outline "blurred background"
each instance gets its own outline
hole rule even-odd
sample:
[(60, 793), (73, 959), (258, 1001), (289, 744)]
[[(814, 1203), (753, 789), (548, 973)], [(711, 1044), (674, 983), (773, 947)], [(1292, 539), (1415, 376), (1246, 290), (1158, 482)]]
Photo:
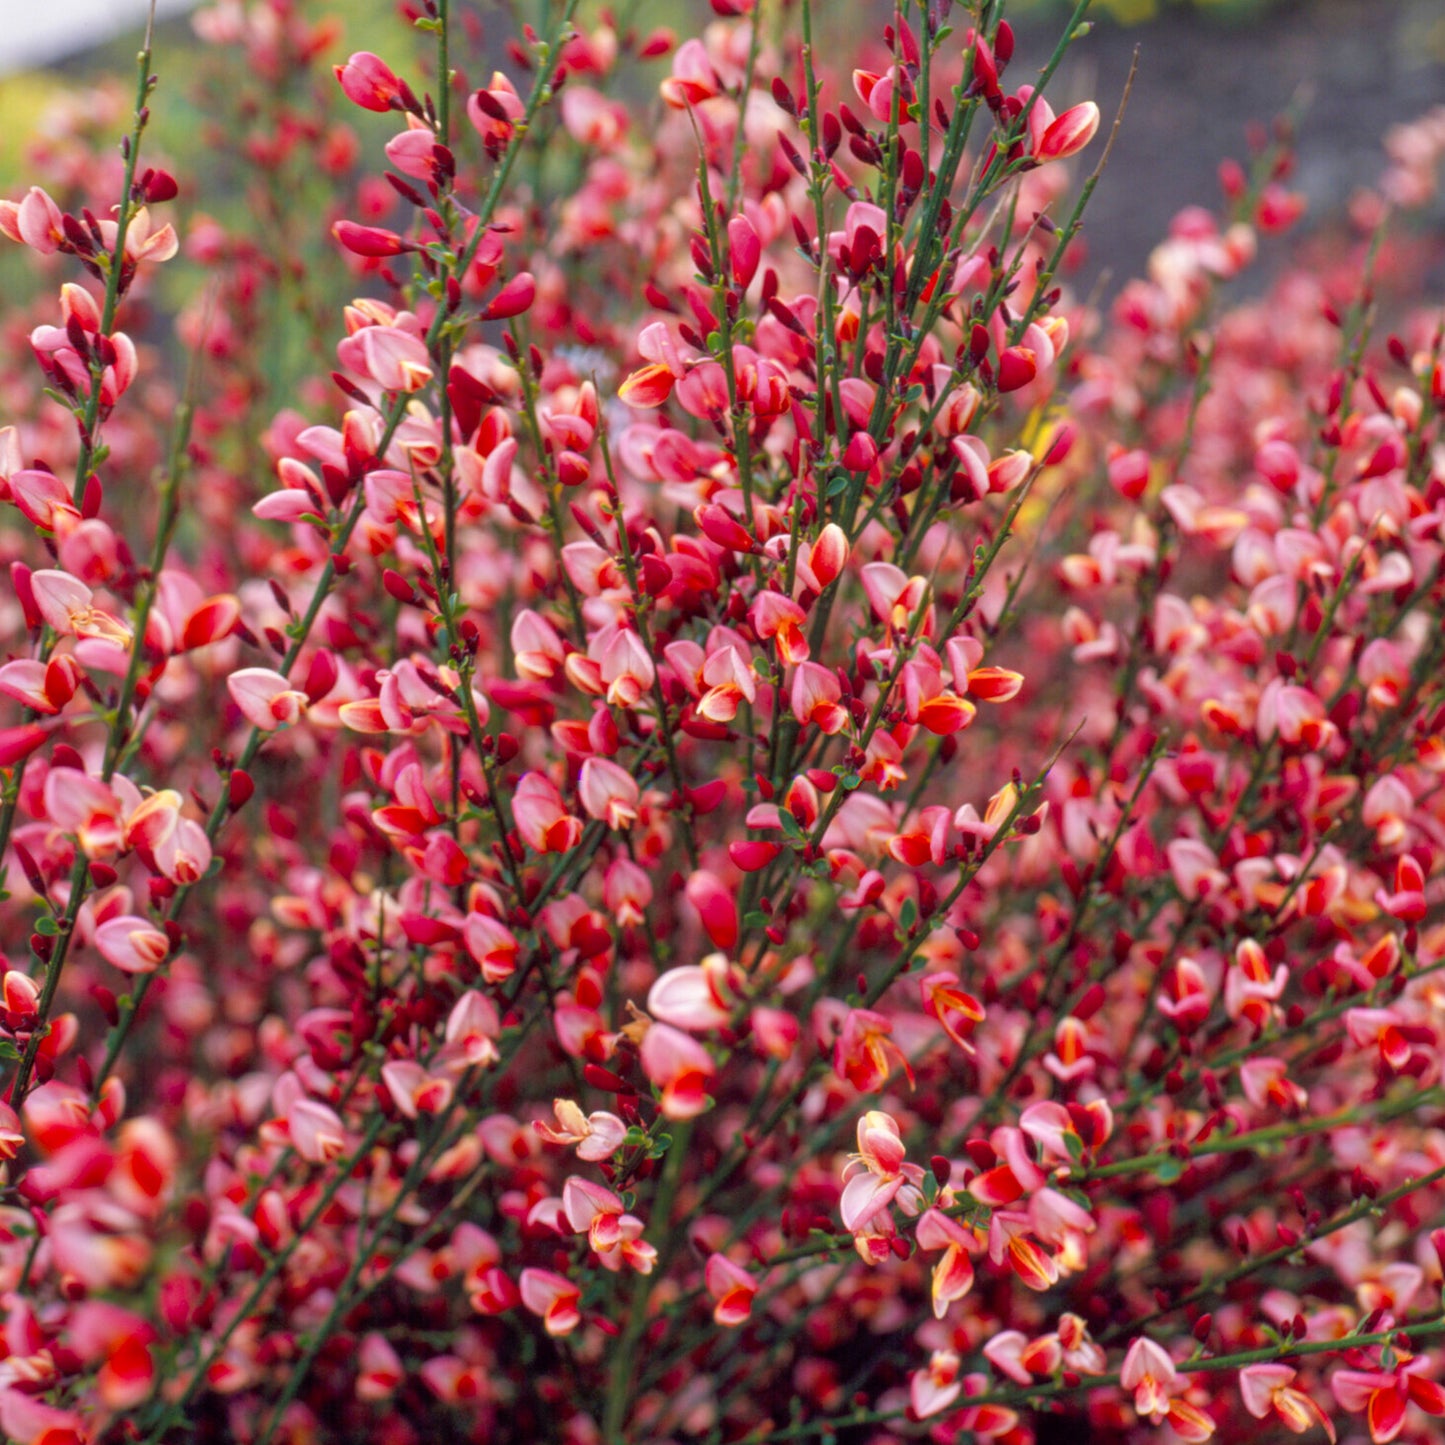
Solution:
[[(1144, 266), (1148, 253), (1180, 208), (1195, 201), (1214, 207), (1218, 199), (1217, 165), (1226, 155), (1244, 159), (1250, 123), (1267, 127), (1287, 110), (1298, 119), (1298, 168), (1290, 183), (1309, 201), (1309, 227), (1325, 226), (1343, 217), (1353, 193), (1380, 172), (1382, 140), (1391, 127), (1445, 103), (1445, 4), (1440, 0), (1094, 0), (1094, 34), (1073, 49), (1051, 93), (1055, 106), (1095, 98), (1110, 124), (1136, 48), (1140, 66), (1116, 152), (1090, 209), (1079, 277), (1110, 290)], [(8, 0), (0, 33), (0, 195), (46, 179), (25, 161), (27, 148), (46, 124), (48, 102), (109, 76), (129, 89), (136, 43), (148, 0)], [(156, 142), (183, 162), (207, 113), (185, 81), (196, 46), (189, 10), (234, 17), (265, 8), (248, 0), (159, 0), (161, 27), (156, 64), (165, 77), (157, 110)], [(337, 56), (362, 48), (382, 49), (395, 60), (406, 35), (397, 0), (284, 0), (282, 7), (314, 19), (333, 14), (339, 22)], [(1012, 0), (1006, 11), (1020, 33), (1012, 84), (1046, 61), (1067, 6), (1063, 0)], [(893, 7), (885, 0), (815, 0), (815, 14), (830, 55), (845, 56), (863, 32), (860, 15), (884, 19)], [(711, 18), (708, 0), (615, 0), (612, 8), (623, 24), (667, 25), (683, 34)], [(497, 52), (517, 23), (537, 18), (538, 0), (512, 5), (454, 0), (454, 13), (471, 17)], [(960, 31), (967, 25), (967, 6), (959, 0), (951, 17)], [(596, 0), (584, 0), (583, 12), (601, 13)]]

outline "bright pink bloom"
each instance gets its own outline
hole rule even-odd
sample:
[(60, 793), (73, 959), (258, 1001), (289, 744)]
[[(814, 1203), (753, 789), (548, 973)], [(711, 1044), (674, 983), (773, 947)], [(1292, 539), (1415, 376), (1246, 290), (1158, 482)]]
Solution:
[(1158, 1423), (1167, 1415), (1170, 1398), (1176, 1391), (1178, 1376), (1172, 1360), (1162, 1346), (1141, 1335), (1132, 1342), (1123, 1362), (1120, 1379), (1124, 1388), (1133, 1392), (1135, 1408), (1140, 1415)]
[(971, 1255), (979, 1244), (972, 1230), (935, 1208), (930, 1208), (921, 1215), (916, 1226), (915, 1239), (920, 1249), (927, 1251), (942, 1249), (942, 1255), (932, 1272), (931, 1289), (933, 1311), (936, 1318), (944, 1319), (950, 1304), (964, 1297), (971, 1291), (974, 1281), (974, 1272)]
[(1395, 1370), (1337, 1370), (1330, 1378), (1331, 1389), (1341, 1408), (1351, 1413), (1365, 1413), (1373, 1445), (1386, 1445), (1403, 1431), (1409, 1404), (1413, 1403), (1430, 1416), (1445, 1416), (1445, 1389), (1424, 1375), (1430, 1366), (1427, 1358), (1406, 1356)]
[(554, 784), (542, 774), (530, 771), (520, 779), (512, 799), (512, 808), (518, 831), (526, 844), (538, 853), (561, 853), (575, 847), (582, 837), (582, 821), (568, 813)]
[(692, 38), (678, 48), (673, 57), (672, 75), (661, 83), (660, 91), (665, 104), (676, 109), (686, 109), (720, 93), (720, 82), (701, 41)]
[(402, 84), (387, 64), (371, 52), (352, 53), (346, 64), (333, 66), (337, 79), (347, 97), (360, 107), (374, 112), (383, 112), (400, 107), (403, 93)]
[(583, 761), (578, 782), (578, 795), (589, 817), (605, 822), (614, 831), (630, 827), (636, 821), (640, 804), (638, 785), (629, 773), (618, 765), (606, 759), (593, 757)]
[(316, 1162), (326, 1162), (339, 1156), (348, 1146), (348, 1133), (334, 1110), (319, 1101), (299, 1096), (285, 1113), (291, 1140), (303, 1158)]
[(370, 1331), (363, 1336), (357, 1352), (358, 1375), (355, 1387), (357, 1398), (364, 1402), (372, 1403), (391, 1398), (407, 1377), (400, 1357), (385, 1336), (375, 1331)]
[(753, 1300), (758, 1291), (758, 1284), (752, 1275), (722, 1254), (715, 1253), (709, 1256), (705, 1270), (705, 1282), (709, 1293), (715, 1302), (713, 1317), (718, 1324), (728, 1328), (737, 1327), (746, 1321), (750, 1314)]
[(1048, 124), (1033, 146), (1034, 158), (1040, 162), (1069, 158), (1087, 146), (1097, 131), (1100, 121), (1100, 112), (1095, 102), (1084, 102), (1069, 109)]
[(841, 705), (842, 689), (836, 676), (821, 664), (805, 661), (795, 669), (791, 691), (791, 706), (794, 717), (805, 726), (813, 725), (826, 735), (836, 735), (849, 725), (851, 719), (847, 708)]
[(1336, 1438), (1334, 1426), (1315, 1401), (1290, 1383), (1297, 1377), (1297, 1370), (1283, 1364), (1259, 1363), (1242, 1368), (1239, 1378), (1240, 1395), (1247, 1410), (1257, 1419), (1265, 1419), (1274, 1413), (1294, 1434), (1303, 1434), (1316, 1426), (1324, 1430), (1332, 1445)]
[(559, 1125), (555, 1128), (539, 1121), (533, 1126), (539, 1135), (549, 1142), (566, 1146), (575, 1145), (579, 1159), (594, 1162), (610, 1158), (622, 1144), (627, 1127), (616, 1115), (599, 1110), (585, 1116), (573, 1100), (554, 1099), (554, 1112)]
[(855, 1234), (865, 1229), (905, 1190), (909, 1204), (919, 1196), (917, 1186), (922, 1178), (921, 1168), (905, 1163), (905, 1150), (896, 1121), (884, 1111), (869, 1111), (860, 1118), (857, 1127), (858, 1152), (850, 1156), (844, 1170), (846, 1180), (840, 1203), (840, 1211), (844, 1227)]
[(563, 1336), (572, 1332), (582, 1322), (579, 1308), (580, 1290), (568, 1280), (552, 1271), (536, 1268), (526, 1268), (521, 1273), (519, 1283), (520, 1300), (528, 1310), (542, 1317), (546, 1333), (555, 1336)]
[(959, 1355), (952, 1350), (937, 1350), (932, 1353), (927, 1368), (913, 1373), (910, 1377), (910, 1402), (916, 1417), (923, 1419), (942, 1412), (954, 1403), (962, 1392), (961, 1361)]
[(894, 1024), (889, 1017), (874, 1010), (855, 1008), (847, 1012), (835, 1043), (832, 1062), (834, 1071), (862, 1092), (877, 1091), (884, 1086), (895, 1068), (901, 1066), (912, 1084), (913, 1074), (907, 1057), (889, 1037)]
[(231, 674), (227, 681), (228, 689), (234, 702), (249, 722), (265, 731), (296, 723), (303, 715), (307, 700), (305, 692), (293, 688), (285, 678), (272, 670), (261, 668), (246, 668)]
[(108, 920), (97, 928), (94, 938), (96, 948), (107, 961), (128, 973), (139, 974), (155, 972), (170, 951), (170, 944), (166, 934), (143, 918), (126, 915)]
[(41, 254), (53, 254), (66, 242), (63, 213), (48, 193), (38, 187), (31, 187), (21, 202), (0, 201), (0, 231), (10, 239), (28, 245)]
[(30, 583), (36, 604), (45, 621), (60, 635), (99, 639), (126, 649), (131, 645), (132, 631), (109, 613), (95, 606), (91, 589), (66, 573), (48, 568), (32, 573)]
[(659, 1019), (684, 1029), (706, 1030), (725, 1027), (729, 1024), (744, 981), (740, 972), (719, 952), (706, 957), (699, 966), (686, 965), (669, 970), (655, 981), (647, 997), (647, 1012)]
[(665, 1117), (676, 1120), (692, 1118), (706, 1111), (710, 1104), (707, 1088), (716, 1071), (712, 1058), (703, 1047), (688, 1035), (665, 1023), (653, 1023), (648, 1029), (641, 1046), (641, 1062), (649, 1080), (661, 1090), (660, 1106)]
[(473, 912), (468, 914), (462, 926), (462, 937), (468, 955), (479, 965), (484, 980), (490, 984), (498, 983), (515, 973), (520, 953), (520, 946), (511, 931), (494, 918), (482, 913)]

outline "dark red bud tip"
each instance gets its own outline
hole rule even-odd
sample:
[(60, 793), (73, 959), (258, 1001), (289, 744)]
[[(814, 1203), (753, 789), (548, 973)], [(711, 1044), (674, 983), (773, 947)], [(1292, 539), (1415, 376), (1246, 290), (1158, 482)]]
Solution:
[(102, 985), (96, 984), (91, 987), (90, 994), (91, 998), (100, 1008), (106, 1020), (108, 1026), (113, 1027), (119, 1022), (119, 1013), (116, 998), (113, 992)]
[(383, 585), (389, 596), (403, 603), (410, 603), (415, 600), (416, 592), (413, 584), (394, 569), (386, 568), (383, 572)]
[(248, 773), (241, 769), (236, 769), (230, 774), (228, 796), (228, 807), (233, 812), (238, 810), (246, 804), (254, 794), (255, 788), (254, 782)]
[(149, 169), (142, 180), (142, 188), (147, 202), (153, 204), (163, 203), (175, 199), (179, 192), (178, 183), (167, 171), (156, 169)]
[(636, 1094), (634, 1087), (609, 1070), (594, 1063), (586, 1063), (583, 1069), (583, 1074), (586, 1081), (594, 1087), (616, 1094)]
[(81, 508), (83, 519), (93, 519), (99, 515), (103, 502), (103, 494), (102, 485), (98, 477), (93, 473), (87, 477), (84, 488)]
[(1212, 1314), (1206, 1313), (1199, 1317), (1193, 1327), (1193, 1336), (1199, 1343), (1206, 1343), (1212, 1328)]

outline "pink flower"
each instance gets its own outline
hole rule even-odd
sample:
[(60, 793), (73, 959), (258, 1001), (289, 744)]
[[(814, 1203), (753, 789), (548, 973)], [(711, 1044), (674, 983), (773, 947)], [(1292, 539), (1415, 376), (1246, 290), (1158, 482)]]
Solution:
[(622, 1144), (626, 1133), (626, 1125), (616, 1115), (599, 1110), (585, 1116), (576, 1102), (559, 1098), (554, 1101), (554, 1113), (557, 1120), (556, 1128), (539, 1121), (533, 1125), (537, 1133), (549, 1142), (566, 1146), (575, 1145), (579, 1159), (595, 1162), (610, 1158)]
[(835, 735), (848, 726), (851, 720), (849, 712), (841, 703), (842, 689), (837, 677), (827, 668), (806, 660), (794, 670), (791, 692), (792, 713), (800, 724), (816, 726), (825, 735)]
[(343, 367), (372, 382), (384, 392), (413, 393), (425, 386), (433, 375), (425, 344), (422, 338), (399, 326), (366, 325), (337, 344), (337, 358)]
[(940, 1413), (953, 1404), (963, 1390), (960, 1355), (950, 1350), (935, 1350), (926, 1369), (914, 1372), (910, 1377), (910, 1400), (914, 1413), (921, 1419)]
[(857, 1124), (858, 1152), (850, 1156), (844, 1170), (845, 1183), (840, 1203), (840, 1211), (844, 1227), (855, 1234), (863, 1230), (907, 1188), (910, 1202), (918, 1196), (917, 1186), (922, 1178), (921, 1168), (905, 1163), (905, 1151), (897, 1123), (888, 1113), (874, 1110), (864, 1114)]
[(974, 1049), (968, 1038), (975, 1027), (985, 1019), (985, 1012), (982, 1005), (962, 988), (955, 974), (940, 972), (927, 975), (920, 979), (920, 991), (925, 1012), (939, 1022), (952, 1040), (967, 1053), (972, 1054)]
[(248, 668), (239, 670), (228, 677), (227, 686), (233, 700), (247, 720), (264, 731), (271, 731), (281, 726), (293, 724), (300, 720), (307, 704), (306, 693), (292, 687), (281, 674), (265, 668)]
[(874, 1010), (855, 1008), (847, 1011), (835, 1043), (832, 1062), (835, 1073), (863, 1092), (877, 1091), (883, 1087), (896, 1067), (901, 1065), (911, 1084), (913, 1077), (911, 1066), (903, 1052), (890, 1038), (893, 1027), (891, 1018)]
[(933, 1311), (936, 1318), (942, 1319), (946, 1316), (949, 1305), (966, 1296), (972, 1290), (974, 1275), (971, 1254), (978, 1246), (973, 1231), (935, 1208), (929, 1208), (920, 1216), (915, 1232), (915, 1239), (920, 1249), (927, 1251), (942, 1249), (942, 1255), (932, 1272), (931, 1289)]
[(91, 1435), (80, 1414), (74, 1411), (58, 1409), (16, 1389), (0, 1387), (0, 1430), (18, 1445), (85, 1445)]
[(706, 1030), (724, 1027), (730, 1023), (742, 980), (740, 972), (719, 952), (705, 958), (700, 965), (674, 968), (661, 975), (652, 986), (647, 998), (647, 1012), (667, 1023), (686, 1029)]
[(713, 1318), (720, 1325), (731, 1328), (741, 1325), (750, 1315), (753, 1300), (758, 1290), (758, 1283), (748, 1272), (720, 1253), (709, 1255), (704, 1274), (706, 1286), (715, 1303)]
[(358, 52), (352, 54), (345, 64), (332, 67), (337, 79), (348, 98), (364, 109), (381, 113), (400, 107), (405, 88), (388, 65), (372, 52)]
[(357, 1398), (364, 1402), (372, 1403), (391, 1398), (407, 1377), (400, 1357), (385, 1336), (375, 1331), (370, 1331), (362, 1337), (357, 1353), (358, 1374), (355, 1388)]
[(128, 649), (133, 638), (130, 628), (107, 612), (95, 606), (91, 589), (65, 572), (44, 568), (31, 574), (30, 583), (37, 607), (44, 619), (58, 634), (105, 641)]
[(568, 813), (554, 784), (542, 774), (529, 771), (519, 781), (512, 799), (512, 808), (518, 831), (525, 843), (538, 853), (562, 853), (574, 848), (581, 839), (583, 826), (580, 820)]
[(500, 983), (515, 972), (520, 952), (520, 945), (510, 930), (499, 921), (483, 913), (472, 912), (467, 915), (462, 927), (462, 938), (467, 953), (480, 967), (484, 981), (490, 984)]
[[(1041, 163), (1070, 157), (1087, 146), (1097, 131), (1100, 121), (1100, 112), (1095, 102), (1085, 102), (1071, 108), (1048, 123), (1033, 145), (1033, 157)], [(1035, 109), (1042, 108), (1042, 101), (1035, 101)]]
[(640, 804), (638, 784), (625, 769), (607, 759), (592, 757), (583, 761), (578, 782), (578, 795), (588, 816), (604, 822), (614, 831), (630, 827), (636, 821)]
[(672, 75), (661, 83), (660, 90), (664, 103), (675, 109), (686, 109), (720, 93), (720, 82), (701, 41), (692, 38), (678, 48), (673, 58)]
[(445, 1110), (453, 1097), (454, 1087), (451, 1080), (431, 1075), (422, 1065), (413, 1060), (394, 1060), (382, 1065), (381, 1078), (396, 1107), (404, 1117), (415, 1119), (420, 1114), (438, 1114)]
[(546, 1333), (555, 1336), (564, 1336), (574, 1331), (581, 1322), (579, 1288), (563, 1277), (551, 1271), (537, 1268), (525, 1268), (521, 1273), (519, 1283), (520, 1300), (529, 1311), (542, 1317)]
[(1273, 1412), (1294, 1434), (1304, 1434), (1316, 1425), (1323, 1429), (1332, 1444), (1337, 1437), (1332, 1422), (1309, 1396), (1291, 1385), (1298, 1372), (1290, 1366), (1273, 1363), (1258, 1363), (1242, 1368), (1239, 1378), (1240, 1395), (1247, 1410), (1257, 1419), (1265, 1419)]
[(1331, 1390), (1341, 1408), (1351, 1413), (1365, 1413), (1373, 1445), (1386, 1445), (1403, 1431), (1409, 1404), (1414, 1404), (1431, 1416), (1445, 1416), (1445, 1389), (1423, 1375), (1429, 1368), (1429, 1360), (1406, 1355), (1394, 1370), (1339, 1370), (1330, 1377)]
[(1170, 1399), (1176, 1390), (1178, 1378), (1172, 1359), (1160, 1345), (1141, 1335), (1131, 1343), (1122, 1366), (1120, 1381), (1124, 1388), (1133, 1391), (1136, 1412), (1157, 1424), (1166, 1417)]
[(285, 1115), (292, 1142), (302, 1157), (313, 1162), (326, 1162), (336, 1158), (348, 1147), (349, 1137), (344, 1126), (334, 1110), (317, 1100), (301, 1097), (293, 1101)]
[(648, 1029), (642, 1043), (640, 1054), (643, 1068), (651, 1082), (661, 1089), (660, 1107), (667, 1118), (677, 1120), (693, 1118), (706, 1111), (710, 1104), (707, 1088), (716, 1071), (712, 1058), (702, 1046), (685, 1033), (665, 1023), (653, 1023)]
[(0, 201), (0, 231), (10, 239), (28, 245), (41, 254), (53, 254), (67, 243), (63, 224), (64, 216), (55, 201), (41, 188), (32, 186), (20, 202)]
[(155, 972), (170, 951), (170, 943), (166, 934), (142, 918), (130, 914), (106, 920), (97, 928), (94, 937), (95, 947), (107, 961), (128, 973), (139, 974)]

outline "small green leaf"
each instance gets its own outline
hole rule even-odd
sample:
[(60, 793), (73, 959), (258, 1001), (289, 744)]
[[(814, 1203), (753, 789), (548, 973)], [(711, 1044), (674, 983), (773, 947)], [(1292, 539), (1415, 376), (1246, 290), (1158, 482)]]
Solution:
[(906, 930), (912, 928), (918, 917), (918, 909), (916, 901), (909, 897), (903, 903), (900, 909), (900, 924)]
[(847, 791), (853, 791), (860, 787), (862, 782), (861, 777), (855, 772), (849, 772), (844, 774), (840, 780), (841, 786)]
[(42, 936), (52, 938), (59, 935), (60, 929), (55, 919), (49, 915), (42, 915), (35, 924), (35, 931)]
[(1184, 1164), (1179, 1160), (1171, 1156), (1161, 1162), (1154, 1170), (1155, 1177), (1161, 1184), (1169, 1184), (1177, 1181), (1182, 1175), (1184, 1171)]

